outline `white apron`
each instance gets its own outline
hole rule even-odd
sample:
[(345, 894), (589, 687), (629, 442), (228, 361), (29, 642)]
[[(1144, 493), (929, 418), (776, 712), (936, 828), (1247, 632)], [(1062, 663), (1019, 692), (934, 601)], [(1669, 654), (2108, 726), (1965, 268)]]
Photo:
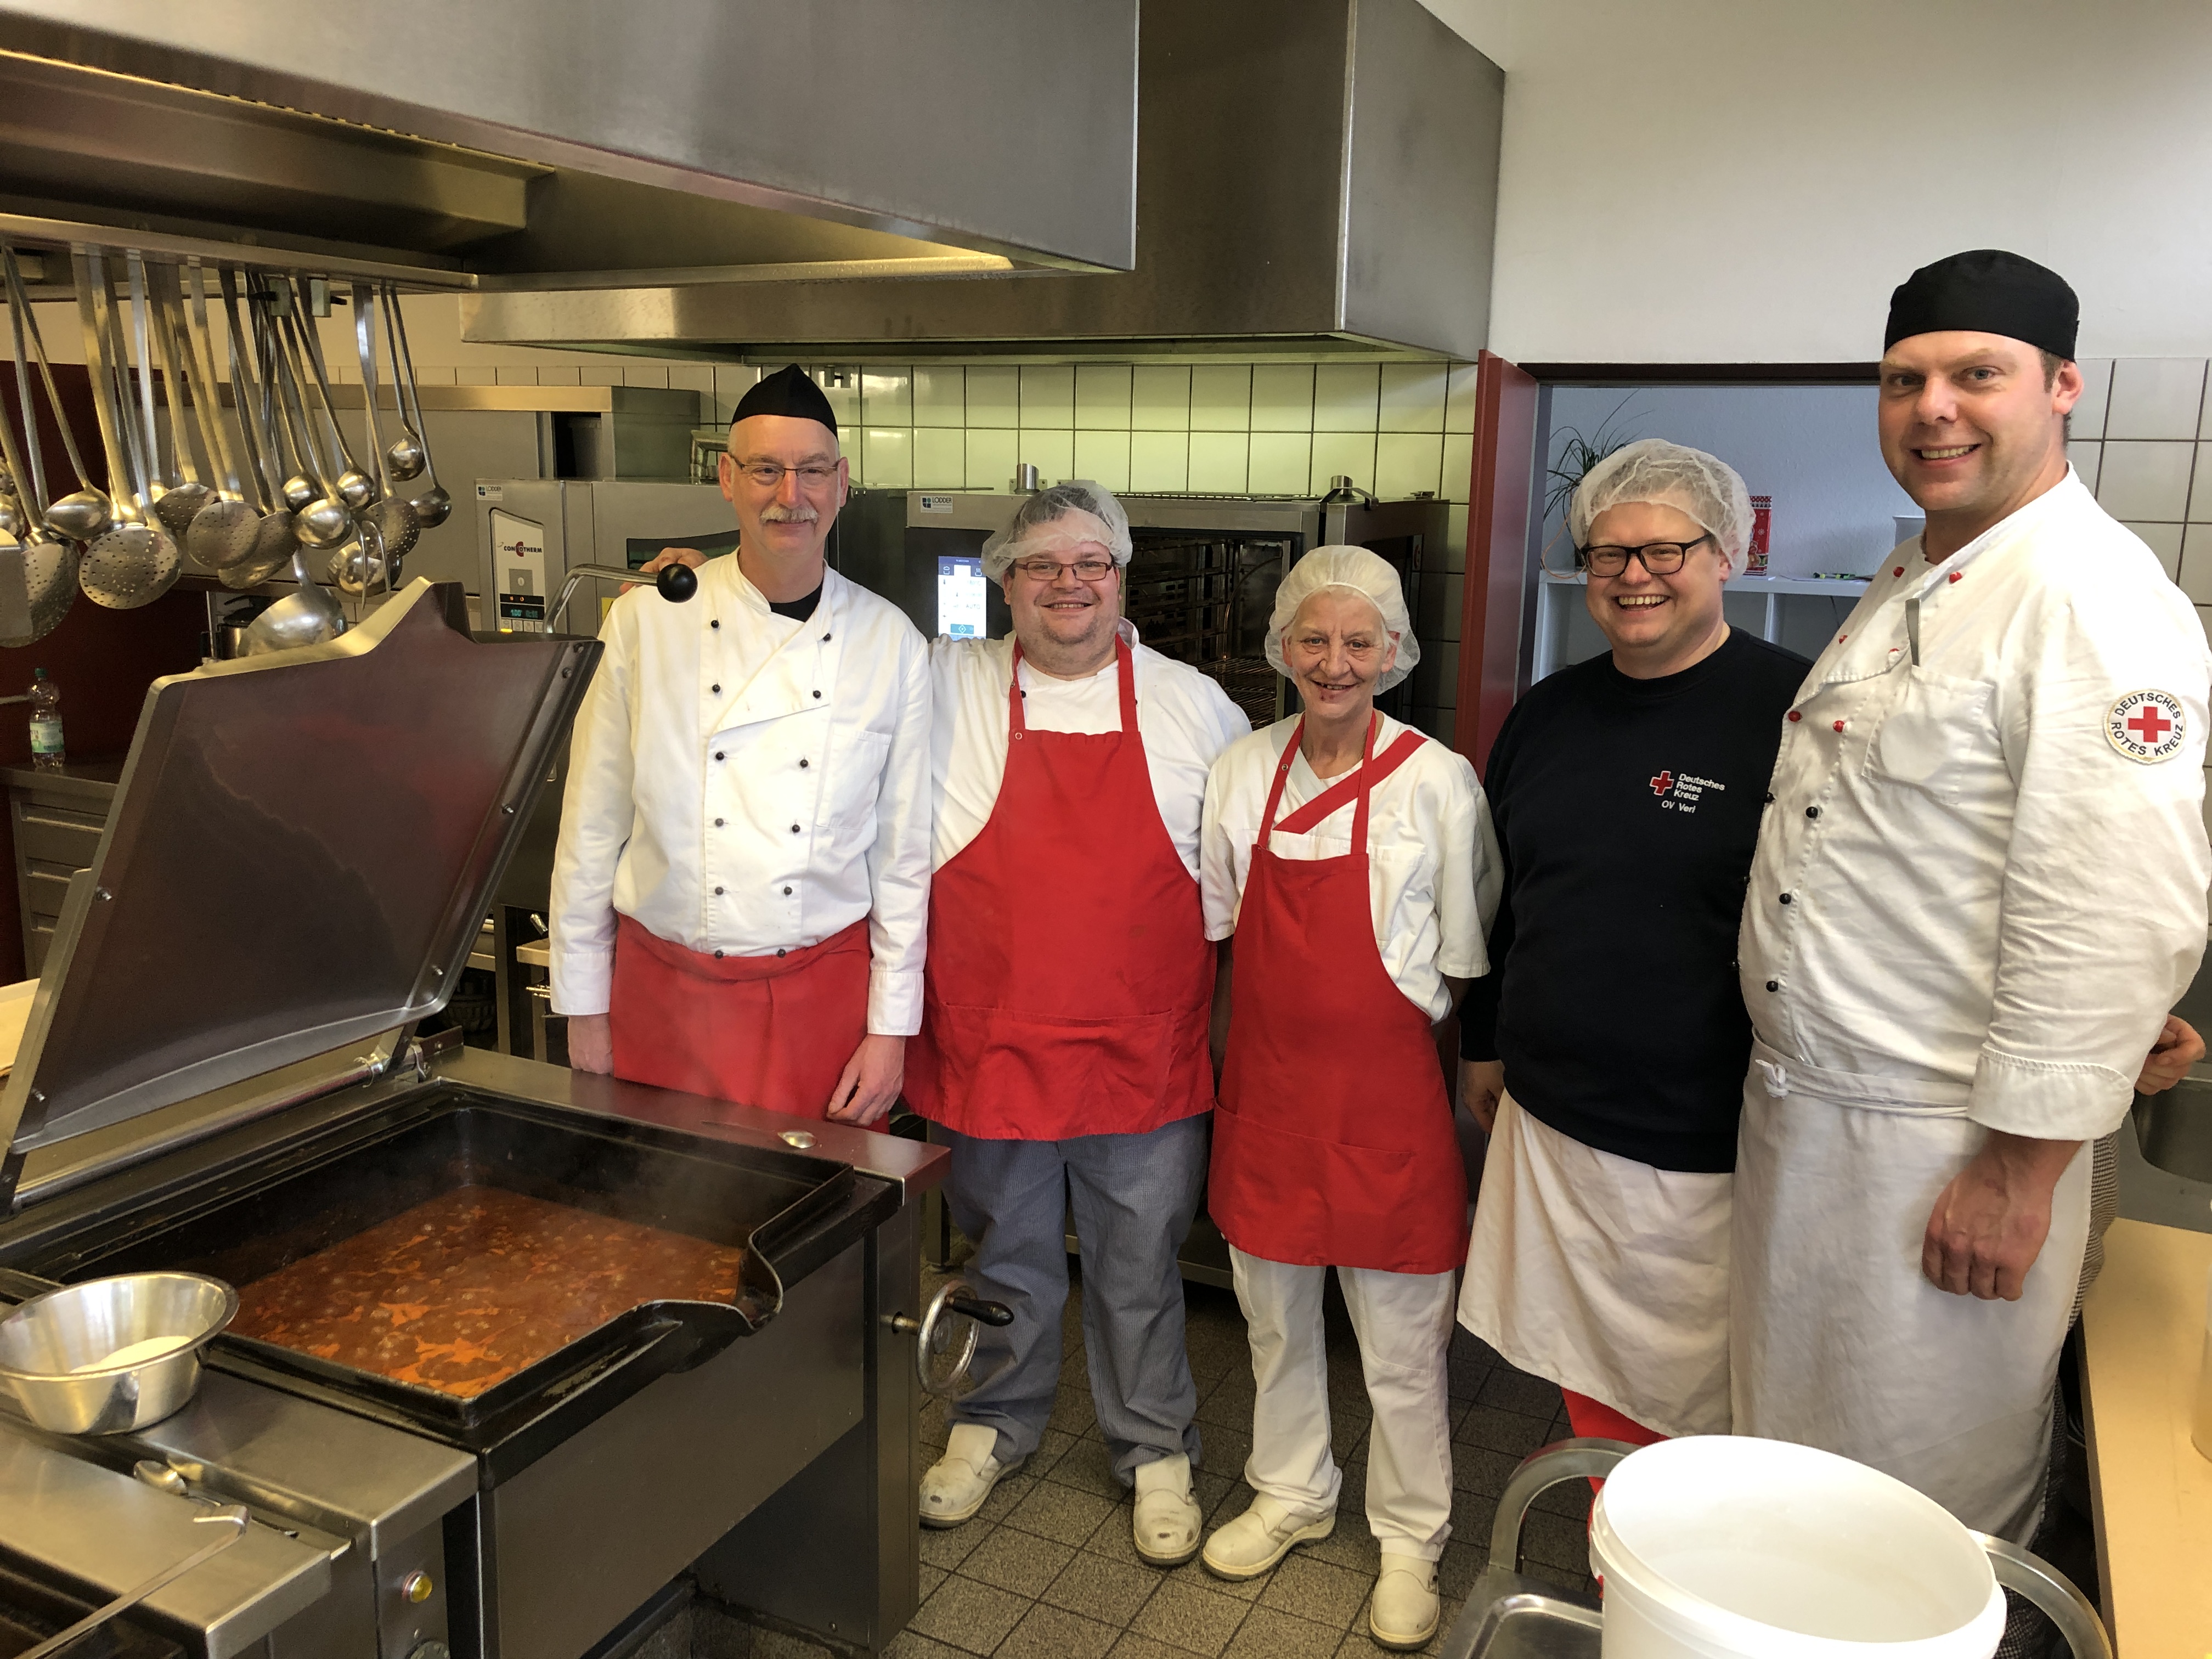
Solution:
[(2075, 1304), (2088, 1233), (2091, 1155), (2084, 1146), (2056, 1184), (2049, 1234), (2017, 1302), (1990, 1301), (1942, 1291), (1922, 1274), (1922, 1239), (1936, 1198), (1981, 1146), (1988, 1131), (1966, 1117), (1967, 1085), (1940, 1080), (1859, 1076), (1806, 1066), (1756, 1041), (1745, 1092), (1735, 1184), (1730, 1371), (1736, 1432), (1818, 1445), (1886, 1471), (1940, 1502), (1967, 1526), (2027, 1544), (2040, 1520), (2058, 1355)]
[(1664, 1170), (1579, 1143), (1524, 1112), (1508, 1093), (1501, 1098), (1484, 1169), (1458, 1313), (1460, 1322), (1517, 1367), (1585, 1395), (1664, 1436), (1723, 1433), (1729, 1430), (1729, 1357), (1730, 1175)]

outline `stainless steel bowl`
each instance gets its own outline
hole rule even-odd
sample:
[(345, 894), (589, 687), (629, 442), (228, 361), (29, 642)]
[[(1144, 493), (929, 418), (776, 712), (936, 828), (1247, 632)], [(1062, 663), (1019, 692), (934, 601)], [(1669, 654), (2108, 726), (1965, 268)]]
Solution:
[[(219, 1280), (193, 1273), (163, 1272), (121, 1275), (51, 1291), (24, 1303), (0, 1321), (0, 1379), (33, 1423), (52, 1432), (102, 1435), (137, 1430), (167, 1417), (190, 1402), (199, 1383), (201, 1349), (235, 1316), (237, 1292)], [(102, 1363), (132, 1345), (159, 1338), (178, 1338), (179, 1346), (138, 1362)]]

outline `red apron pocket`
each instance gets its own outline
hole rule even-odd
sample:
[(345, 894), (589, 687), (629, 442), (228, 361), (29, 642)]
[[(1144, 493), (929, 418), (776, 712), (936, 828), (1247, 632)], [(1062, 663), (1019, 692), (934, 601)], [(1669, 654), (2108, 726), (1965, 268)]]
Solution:
[(1055, 1139), (1098, 1133), (1123, 1133), (1130, 1101), (1158, 1101), (1166, 1094), (1177, 1018), (1172, 1013), (1134, 1014), (1091, 1020), (1002, 1008), (932, 1003), (926, 1015), (945, 1073), (940, 1083), (945, 1096), (968, 1103), (961, 1132), (985, 1139)]

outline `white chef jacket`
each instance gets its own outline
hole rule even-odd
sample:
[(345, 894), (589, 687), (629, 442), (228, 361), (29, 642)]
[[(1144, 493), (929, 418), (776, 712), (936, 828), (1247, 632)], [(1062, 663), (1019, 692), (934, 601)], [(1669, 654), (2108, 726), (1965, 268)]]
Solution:
[(550, 914), (552, 1007), (563, 1014), (595, 1014), (609, 1008), (617, 913), (694, 951), (755, 955), (816, 945), (867, 916), (872, 953), (867, 1030), (904, 1036), (919, 1030), (929, 874), (928, 737), (932, 693), (925, 641), (896, 606), (829, 570), (815, 613), (804, 623), (775, 613), (732, 556), (707, 562), (692, 600), (674, 605), (641, 587), (615, 601), (601, 634), (605, 648), (574, 727)]
[[(1468, 760), (1439, 742), (1425, 741), (1417, 753), (1376, 787), (1370, 795), (1369, 835), (1370, 902), (1378, 951), (1393, 983), (1435, 1022), (1450, 1013), (1453, 1001), (1443, 977), (1474, 978), (1490, 970), (1485, 942), (1502, 885), (1502, 868), (1486, 799)], [(1299, 721), (1293, 716), (1254, 732), (1227, 749), (1213, 769), (1206, 790), (1201, 844), (1201, 895), (1209, 939), (1233, 936), (1257, 836), (1277, 766)], [(1281, 858), (1310, 860), (1348, 855), (1357, 803), (1352, 799), (1304, 835), (1273, 832), (1270, 850)], [(1340, 780), (1319, 780), (1301, 752), (1294, 760), (1276, 811), (1279, 822)], [(1382, 757), (1407, 727), (1385, 716), (1376, 735), (1372, 752)]]
[[(1987, 1127), (2053, 1139), (2096, 1139), (2118, 1126), (2143, 1057), (2203, 951), (2211, 860), (2201, 813), (2212, 656), (2193, 608), (2140, 540), (2108, 516), (2070, 471), (2063, 482), (1932, 568), (1914, 538), (1893, 553), (1808, 675), (1780, 745), (1739, 939), (1742, 988), (1758, 1038), (1781, 1054), (1843, 1073), (1949, 1082), (1965, 1088), (1967, 1116)], [(2107, 731), (2115, 719), (2138, 749), (2154, 733), (2148, 757), (2134, 757)], [(2164, 692), (2172, 702), (2122, 707), (2142, 690)]]
[[(934, 719), (932, 745), (934, 818), (933, 868), (941, 868), (980, 835), (992, 815), (1004, 776), (1010, 729), (1008, 685), (1014, 641), (939, 638), (931, 645)], [(1233, 741), (1250, 732), (1249, 721), (1212, 678), (1140, 644), (1133, 623), (1120, 623), (1121, 637), (1132, 647), (1138, 723), (1157, 805), (1166, 830), (1194, 878), (1199, 875), (1200, 820), (1206, 780), (1214, 761)], [(1025, 658), (1020, 669), (1025, 724), (1030, 730), (1097, 734), (1120, 730), (1119, 654), (1094, 674), (1077, 680), (1062, 680), (1037, 672)]]

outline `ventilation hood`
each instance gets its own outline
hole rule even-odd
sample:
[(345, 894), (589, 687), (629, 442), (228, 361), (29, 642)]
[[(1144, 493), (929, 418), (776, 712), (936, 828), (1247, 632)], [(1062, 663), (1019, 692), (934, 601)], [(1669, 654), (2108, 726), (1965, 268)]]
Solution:
[(653, 0), (642, 6), (595, 0), (0, 0), (0, 234), (35, 245), (80, 240), (408, 280), (414, 287), (554, 286), (1006, 275), (1032, 268), (1127, 271), (1134, 261), (1136, 0), (1042, 5), (1018, 0)]
[[(1139, 44), (1135, 269), (1125, 274), (1036, 273), (889, 282), (852, 272), (826, 280), (657, 280), (593, 288), (487, 278), (462, 302), (464, 333), (477, 341), (714, 358), (860, 362), (943, 356), (1055, 359), (1229, 354), (1247, 357), (1416, 355), (1470, 358), (1486, 343), (1504, 77), (1500, 69), (1414, 0), (1154, 0), (1143, 9)], [(1068, 95), (1024, 141), (1054, 145), (1085, 120), (1080, 97), (1093, 65), (1079, 58), (1054, 65), (1047, 82)]]

